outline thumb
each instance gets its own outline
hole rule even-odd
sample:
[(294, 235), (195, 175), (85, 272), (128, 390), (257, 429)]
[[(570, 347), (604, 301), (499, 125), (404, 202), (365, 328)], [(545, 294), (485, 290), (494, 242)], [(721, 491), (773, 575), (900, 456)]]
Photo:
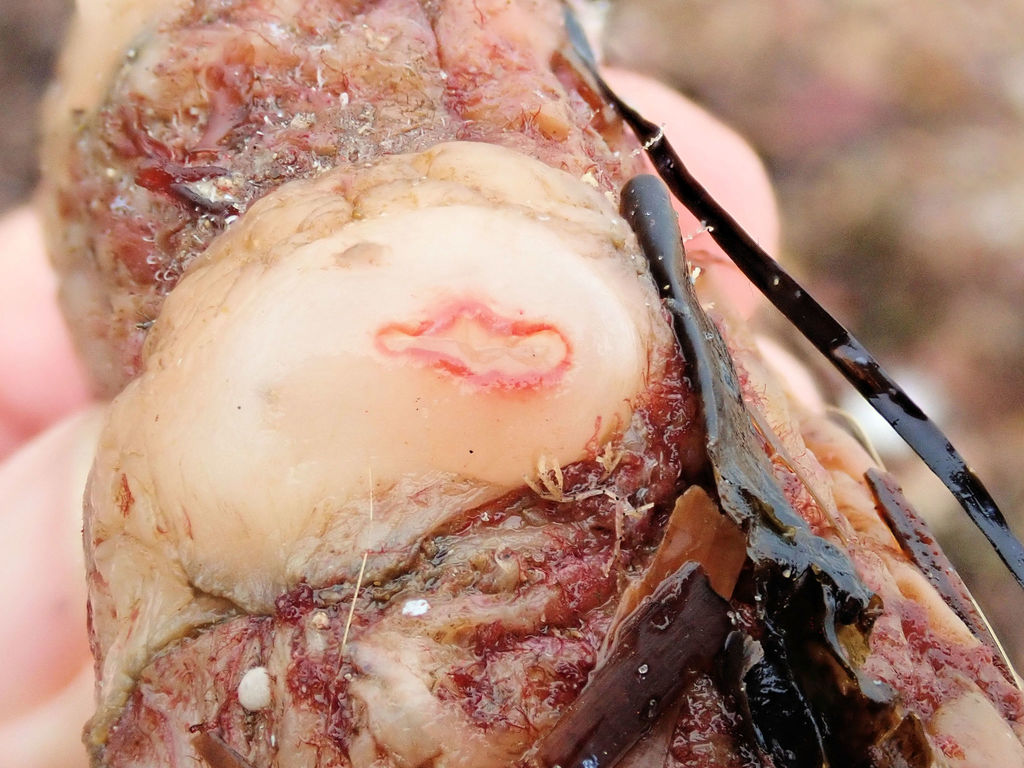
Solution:
[[(604, 72), (607, 81), (630, 105), (664, 128), (665, 134), (691, 172), (754, 239), (773, 255), (779, 249), (780, 229), (777, 205), (770, 181), (762, 163), (748, 143), (734, 131), (670, 87), (642, 75), (612, 68)], [(712, 283), (716, 294), (729, 298), (734, 312), (748, 318), (763, 298), (690, 213), (676, 201), (682, 235), (691, 238), (686, 244), (689, 260), (704, 269), (704, 277)]]
[(92, 669), (86, 630), (84, 569), (81, 536), (82, 493), (101, 423), (102, 409), (97, 407), (63, 421), (27, 445), (0, 466), (0, 523), (4, 531), (0, 561), (0, 600), (6, 617), (0, 628), (0, 751), (5, 765), (36, 768), (70, 768), (87, 763), (80, 737), (81, 728), (91, 711)]

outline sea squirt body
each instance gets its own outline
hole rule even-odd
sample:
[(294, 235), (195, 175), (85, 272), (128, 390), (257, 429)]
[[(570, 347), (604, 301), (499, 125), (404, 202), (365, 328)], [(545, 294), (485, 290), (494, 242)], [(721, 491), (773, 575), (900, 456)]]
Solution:
[(358, 174), (330, 173), (313, 182), (291, 183), (262, 201), (212, 246), (168, 298), (146, 346), (144, 371), (115, 402), (94, 472), (89, 499), (94, 619), (103, 659), (101, 696), (116, 702), (129, 678), (155, 649), (225, 609), (218, 598), (251, 613), (272, 611), (275, 598), (301, 581), (322, 586), (355, 579), (365, 555), (406, 548), (450, 518), (535, 479), (539, 467), (558, 467), (592, 456), (625, 431), (651, 377), (658, 376), (672, 346), (630, 233), (604, 196), (572, 177), (504, 148), (462, 142), (388, 160)]

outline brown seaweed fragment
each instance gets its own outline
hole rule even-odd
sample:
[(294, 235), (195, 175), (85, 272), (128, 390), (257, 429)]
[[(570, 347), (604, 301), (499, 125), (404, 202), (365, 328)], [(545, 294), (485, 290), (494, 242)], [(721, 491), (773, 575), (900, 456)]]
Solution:
[(708, 455), (720, 506), (746, 532), (749, 567), (747, 590), (755, 608), (755, 626), (738, 630), (730, 642), (731, 649), (743, 648), (742, 663), (725, 663), (725, 684), (748, 714), (757, 748), (776, 765), (815, 768), (863, 765), (873, 746), (884, 741), (903, 719), (895, 695), (888, 687), (860, 673), (853, 659), (861, 654), (879, 607), (878, 598), (863, 584), (847, 554), (831, 543), (815, 535), (789, 502), (777, 482), (770, 461), (758, 442), (754, 422), (743, 400), (738, 377), (722, 335), (700, 305), (688, 277), (677, 221), (664, 186), (652, 175), (633, 178), (623, 190), (622, 213), (636, 232), (666, 304), (703, 406)]
[(662, 581), (653, 594), (645, 598), (619, 628), (617, 642), (606, 661), (593, 673), (585, 688), (548, 734), (538, 744), (526, 764), (540, 768), (605, 768), (615, 765), (675, 703), (692, 680), (695, 673), (709, 670), (714, 658), (719, 655), (730, 626), (727, 603), (715, 593), (701, 567), (690, 562)]
[(196, 735), (192, 740), (192, 744), (202, 759), (211, 768), (252, 768), (251, 764), (229, 746), (219, 737), (211, 733), (203, 731)]

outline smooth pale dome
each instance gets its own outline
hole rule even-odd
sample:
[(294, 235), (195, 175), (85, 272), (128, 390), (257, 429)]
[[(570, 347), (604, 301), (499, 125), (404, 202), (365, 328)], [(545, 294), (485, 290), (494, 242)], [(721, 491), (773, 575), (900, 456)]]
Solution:
[[(173, 291), (151, 336), (145, 373), (118, 399), (99, 460), (114, 470), (94, 501), (112, 530), (176, 549), (191, 583), (252, 610), (267, 610), (281, 591), (302, 580), (320, 584), (349, 577), (364, 551), (405, 546), (451, 516), (534, 479), (539, 465), (565, 465), (593, 454), (626, 427), (646, 385), (660, 316), (629, 232), (605, 199), (582, 183), (518, 154), (497, 147), (457, 144), (386, 162), (354, 178), (331, 173), (314, 183), (290, 184), (253, 208)], [(131, 494), (135, 514), (121, 515), (126, 492)]]
[(595, 456), (627, 428), (653, 377), (660, 377), (674, 343), (632, 234), (605, 197), (575, 178), (519, 154), (493, 146), (458, 143), (407, 156), (392, 156), (369, 168), (328, 173), (314, 181), (289, 183), (256, 204), (214, 243), (170, 295), (144, 349), (145, 371), (117, 397), (101, 441), (88, 495), (87, 531), (94, 580), (93, 625), (102, 654), (100, 711), (115, 712), (141, 665), (166, 643), (237, 608), (253, 613), (271, 613), (278, 595), (302, 582), (322, 586), (356, 580), (366, 558), (365, 578), (374, 579), (375, 554), (408, 549), (451, 518), (537, 478), (538, 470)]
[[(647, 341), (630, 304), (644, 299), (635, 278), (616, 261), (578, 252), (557, 227), (514, 208), (458, 204), (417, 209), (347, 225), (337, 233), (301, 247), (270, 265), (219, 262), (182, 289), (204, 291), (203, 304), (217, 309), (191, 318), (187, 329), (158, 354), (165, 368), (151, 378), (155, 420), (145, 439), (164, 510), (188, 516), (194, 557), (215, 567), (280, 586), (294, 544), (320, 535), (326, 517), (341, 515), (354, 552), (391, 540), (393, 524), (426, 525), (445, 507), (433, 504), (410, 521), (407, 497), (428, 489), (433, 497), (449, 486), (462, 507), (496, 496), (534, 476), (540, 460), (565, 464), (581, 459), (626, 425), (647, 373)], [(377, 503), (376, 534), (368, 520), (371, 478)]]
[[(178, 451), (194, 472), (216, 470), (217, 493), (234, 506), (247, 497), (262, 505), (263, 489), (254, 495), (251, 483), (270, 467), (291, 466), (296, 482), (329, 482), (341, 498), (367, 495), (367, 471), (382, 485), (407, 475), (439, 472), (494, 486), (519, 486), (544, 455), (566, 464), (583, 456), (588, 443), (623, 425), (646, 372), (646, 345), (615, 284), (619, 269), (571, 250), (552, 228), (512, 210), (457, 205), (413, 211), (351, 225), (338, 235), (310, 244), (262, 273), (240, 291), (235, 285), (219, 302), (223, 319), (206, 350), (201, 375), (212, 386), (203, 399), (203, 422), (190, 424)], [(176, 410), (160, 418), (181, 419)]]

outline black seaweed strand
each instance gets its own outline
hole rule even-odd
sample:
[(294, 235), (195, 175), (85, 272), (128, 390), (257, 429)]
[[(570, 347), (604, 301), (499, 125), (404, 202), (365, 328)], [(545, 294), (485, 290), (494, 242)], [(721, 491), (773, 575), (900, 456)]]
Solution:
[(798, 330), (808, 339), (882, 416), (948, 488), (1020, 584), (1024, 588), (1024, 547), (1013, 533), (991, 495), (943, 433), (884, 370), (869, 351), (762, 249), (689, 172), (659, 127), (626, 104), (600, 77), (592, 54), (575, 19), (567, 13), (567, 30), (577, 53), (605, 97), (637, 135), (657, 171), (674, 195), (708, 228), (711, 236), (747, 277)]
[(744, 594), (751, 594), (759, 630), (741, 644), (758, 649), (744, 665), (729, 664), (725, 683), (751, 718), (753, 745), (775, 765), (790, 768), (860, 768), (862, 762), (850, 756), (865, 756), (898, 725), (901, 717), (893, 691), (864, 676), (849, 655), (851, 647), (864, 647), (881, 602), (859, 578), (848, 554), (822, 537), (816, 536), (791, 504), (777, 481), (771, 461), (761, 446), (729, 350), (716, 326), (700, 305), (690, 280), (676, 218), (666, 186), (654, 176), (640, 175), (627, 182), (622, 193), (621, 212), (636, 234), (667, 308), (671, 313), (691, 382), (699, 393), (716, 496), (723, 513), (738, 524), (746, 535), (749, 566)]

